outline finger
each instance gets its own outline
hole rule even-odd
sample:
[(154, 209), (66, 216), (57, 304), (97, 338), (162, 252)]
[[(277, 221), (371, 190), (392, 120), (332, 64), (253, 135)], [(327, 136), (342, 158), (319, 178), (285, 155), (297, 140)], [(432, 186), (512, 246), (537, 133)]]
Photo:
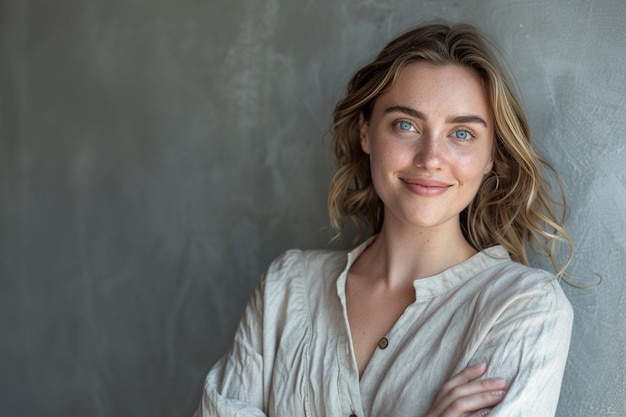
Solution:
[(469, 417), (484, 417), (489, 414), (489, 413), (491, 410), (491, 408), (486, 408), (484, 409), (483, 409), (471, 414)]
[(484, 414), (478, 414), (500, 403), (505, 397), (505, 391), (499, 390), (500, 391), (483, 392), (459, 398), (451, 402), (441, 415), (441, 417), (458, 417), (468, 413), (474, 412), (474, 415), (479, 416), (486, 415)]
[(474, 413), (478, 410), (489, 408), (501, 401), (506, 385), (505, 379), (500, 378), (489, 378), (481, 380), (476, 379), (483, 376), (486, 371), (486, 364), (482, 362), (467, 368), (455, 375), (442, 386), (429, 412), (428, 416), (438, 416), (459, 417), (468, 413)]
[(448, 394), (451, 390), (460, 385), (465, 384), (483, 375), (486, 371), (486, 362), (482, 362), (466, 368), (454, 376), (443, 385), (440, 390), (436, 398), (435, 402), (436, 402)]
[(503, 378), (489, 378), (481, 380), (475, 380), (462, 385), (458, 385), (450, 390), (448, 396), (454, 399), (481, 393), (502, 390), (505, 388), (506, 382)]
[(480, 381), (474, 381), (486, 372), (486, 365), (484, 362), (472, 366), (465, 369), (453, 377), (444, 384), (439, 391), (434, 403), (437, 403), (450, 396), (454, 390), (460, 390), (460, 395), (452, 395), (453, 399), (462, 396), (484, 391), (498, 390), (505, 388), (505, 381), (501, 378), (491, 378)]
[(497, 404), (503, 396), (505, 386), (506, 382), (501, 378), (491, 378), (483, 380), (474, 381), (454, 387), (448, 393), (433, 404), (433, 411), (438, 415), (445, 415), (445, 410), (450, 410), (455, 415), (460, 415), (466, 412), (472, 412), (479, 409)]
[(466, 383), (471, 381), (483, 375), (486, 371), (487, 367), (485, 362), (481, 362), (474, 365), (468, 367), (463, 370), (454, 376), (450, 381), (455, 381), (461, 383)]

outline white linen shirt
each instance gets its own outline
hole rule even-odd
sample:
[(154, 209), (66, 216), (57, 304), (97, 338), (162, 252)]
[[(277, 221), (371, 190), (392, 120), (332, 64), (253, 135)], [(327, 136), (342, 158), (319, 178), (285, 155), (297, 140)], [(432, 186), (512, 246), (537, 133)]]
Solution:
[(435, 276), (414, 280), (416, 301), (406, 309), (375, 351), (360, 380), (352, 344), (346, 310), (345, 286), (348, 269), (372, 239), (350, 252), (290, 250), (273, 262), (249, 302), (229, 352), (217, 362), (207, 376), (201, 401), (195, 417), (258, 416), (278, 417), (315, 416), (405, 416), (424, 417), (444, 382), (468, 366), (483, 361), (487, 363), (487, 376), (506, 378), (506, 398), (490, 412), (490, 417), (554, 416), (569, 347), (573, 315), (571, 306), (558, 283), (550, 274), (512, 262), (503, 246), (493, 246)]

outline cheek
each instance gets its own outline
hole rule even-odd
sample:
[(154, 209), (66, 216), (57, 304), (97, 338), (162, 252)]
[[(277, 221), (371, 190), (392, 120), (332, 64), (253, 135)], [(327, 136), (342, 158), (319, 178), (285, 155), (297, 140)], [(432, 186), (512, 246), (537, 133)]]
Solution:
[(385, 188), (385, 184), (389, 182), (391, 177), (406, 169), (407, 165), (411, 167), (411, 154), (410, 150), (397, 144), (379, 142), (371, 145), (370, 164), (371, 174), (374, 185), (377, 192)]
[(392, 148), (386, 148), (380, 152), (372, 152), (370, 160), (371, 168), (371, 174), (376, 185), (377, 182), (379, 186), (384, 182), (388, 182), (400, 172), (405, 171), (407, 166), (411, 166), (409, 157), (408, 161), (406, 156), (410, 154), (408, 152), (404, 152), (400, 149)]
[(372, 159), (377, 161), (385, 166), (389, 166), (403, 164), (412, 160), (412, 155), (414, 152), (408, 144), (392, 140), (385, 140), (384, 138), (370, 143), (371, 155)]
[(486, 156), (485, 153), (469, 152), (467, 153), (461, 153), (455, 156), (451, 162), (453, 167), (457, 170), (458, 174), (468, 182), (482, 181), (482, 177), (491, 171), (493, 164), (489, 156)]

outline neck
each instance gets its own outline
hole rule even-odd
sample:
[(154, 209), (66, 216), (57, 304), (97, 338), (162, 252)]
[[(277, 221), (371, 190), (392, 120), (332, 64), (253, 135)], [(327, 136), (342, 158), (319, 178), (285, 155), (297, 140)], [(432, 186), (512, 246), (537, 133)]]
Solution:
[(378, 279), (384, 280), (389, 287), (404, 287), (412, 284), (413, 280), (435, 275), (467, 259), (477, 253), (465, 239), (458, 223), (445, 225), (437, 228), (419, 229), (410, 228), (405, 225), (394, 225), (386, 221), (379, 235), (369, 248), (359, 258), (359, 269), (375, 274)]

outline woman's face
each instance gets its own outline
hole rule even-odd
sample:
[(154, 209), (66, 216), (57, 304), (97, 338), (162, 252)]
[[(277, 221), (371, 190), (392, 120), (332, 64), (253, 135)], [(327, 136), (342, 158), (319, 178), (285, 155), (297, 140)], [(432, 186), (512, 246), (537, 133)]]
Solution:
[(438, 66), (422, 62), (409, 64), (402, 70), (392, 88), (377, 98), (369, 121), (362, 121), (360, 135), (362, 150), (371, 157), (371, 173), (375, 189), (384, 204), (385, 222), (394, 221), (420, 228), (445, 227), (458, 227), (460, 212), (467, 207), (476, 194), (484, 175), (492, 170), (492, 148), (494, 140), (494, 121), (486, 92), (477, 74), (469, 68), (454, 65)]

